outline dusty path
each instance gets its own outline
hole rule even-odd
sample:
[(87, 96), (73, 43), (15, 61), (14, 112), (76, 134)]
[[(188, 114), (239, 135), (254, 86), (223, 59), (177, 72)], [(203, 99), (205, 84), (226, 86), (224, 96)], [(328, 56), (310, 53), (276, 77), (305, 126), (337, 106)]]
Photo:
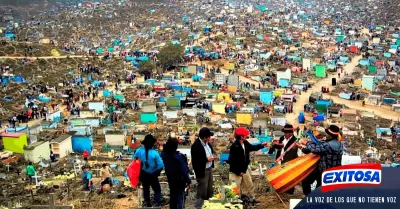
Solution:
[[(358, 101), (350, 100), (343, 99), (337, 96), (332, 96), (327, 94), (323, 94), (324, 99), (331, 99), (336, 103), (345, 105), (352, 109), (355, 109), (361, 111), (373, 112), (376, 115), (383, 118), (390, 119), (394, 121), (398, 121), (400, 118), (400, 114), (399, 112), (395, 112), (391, 110), (391, 106), (384, 106), (368, 105), (362, 106), (362, 101)], [(356, 65), (350, 68), (346, 69), (346, 72), (350, 75), (352, 74), (358, 62), (357, 61)], [(330, 89), (334, 88), (330, 84)]]
[[(325, 78), (317, 82), (306, 92), (302, 92), (302, 93), (296, 103), (294, 104), (293, 109), (293, 113), (289, 114), (286, 115), (287, 121), (287, 122), (297, 126), (298, 122), (298, 117), (299, 113), (304, 111), (304, 105), (309, 103), (309, 97), (313, 91), (320, 92), (321, 92), (321, 88), (324, 86), (329, 86), (330, 89), (332, 89), (332, 85), (331, 84), (332, 78), (336, 78), (337, 80), (337, 84), (343, 77), (343, 76), (339, 79), (337, 75), (338, 74), (331, 74)], [(358, 64), (361, 58), (361, 56), (357, 56), (352, 59), (351, 63), (348, 63), (345, 67), (344, 65), (344, 69), (348, 74), (352, 74), (351, 73)], [(336, 102), (339, 103), (341, 102)]]
[[(338, 78), (337, 74), (332, 74), (327, 77), (323, 79), (318, 81), (306, 92), (302, 92), (297, 101), (293, 107), (293, 113), (286, 115), (287, 122), (294, 125), (298, 125), (298, 116), (300, 112), (303, 112), (305, 104), (308, 104), (309, 97), (313, 91), (320, 92), (323, 86), (327, 86), (331, 89), (335, 88), (331, 84), (332, 78), (336, 78), (338, 84), (344, 77)], [(362, 106), (360, 101), (354, 101), (342, 99), (336, 96), (331, 96), (328, 94), (324, 94), (323, 97), (325, 99), (332, 99), (336, 103), (345, 105), (352, 109), (363, 111), (374, 112), (375, 114), (388, 119), (397, 120), (400, 118), (400, 113), (394, 112), (388, 107), (382, 106), (383, 107), (367, 105)], [(362, 57), (358, 56), (352, 59), (351, 63), (347, 64), (344, 69), (348, 74), (352, 73)], [(258, 86), (259, 82), (246, 77), (242, 75), (238, 75), (241, 82), (247, 82)], [(226, 75), (228, 75), (229, 71), (223, 68), (220, 68), (221, 72)], [(209, 62), (203, 62), (206, 66), (210, 66)], [(201, 64), (197, 60), (194, 64)]]
[[(327, 86), (331, 89), (334, 89), (335, 87), (331, 85), (332, 78), (336, 78), (338, 83), (343, 79), (343, 75), (341, 78), (337, 78), (337, 74), (332, 74), (326, 78), (318, 81), (306, 92), (301, 94), (296, 102), (293, 107), (293, 113), (286, 115), (287, 122), (294, 125), (298, 125), (298, 114), (304, 110), (304, 105), (308, 103), (309, 96), (311, 95), (312, 91), (316, 91), (320, 92), (322, 86)], [(352, 109), (355, 109), (361, 111), (373, 112), (378, 116), (393, 120), (398, 120), (400, 117), (400, 113), (395, 112), (391, 111), (390, 107), (384, 106), (374, 106), (368, 105), (362, 106), (362, 101), (354, 101), (342, 99), (337, 96), (332, 96), (324, 93), (323, 98), (326, 99), (332, 99), (336, 103), (345, 105)], [(359, 60), (363, 57), (361, 56), (355, 56), (350, 63), (343, 67), (347, 74), (351, 75), (355, 68), (359, 64)], [(258, 86), (258, 82), (254, 80), (245, 77), (239, 74), (240, 81), (247, 82)], [(228, 69), (220, 68), (222, 73), (228, 76)], [(207, 37), (202, 36), (199, 40), (199, 42), (203, 42)], [(200, 64), (200, 62), (195, 62), (196, 64)], [(210, 62), (204, 62), (206, 65)], [(213, 37), (214, 35), (210, 36)]]
[(336, 97), (331, 97), (328, 95), (324, 95), (324, 98), (328, 99), (332, 99), (335, 103), (342, 104), (349, 107), (349, 108), (354, 109), (361, 111), (372, 112), (377, 116), (395, 121), (398, 121), (400, 118), (400, 113), (392, 111), (390, 106), (384, 106), (368, 105), (362, 106), (362, 102), (360, 101), (355, 101), (343, 99), (335, 96)]

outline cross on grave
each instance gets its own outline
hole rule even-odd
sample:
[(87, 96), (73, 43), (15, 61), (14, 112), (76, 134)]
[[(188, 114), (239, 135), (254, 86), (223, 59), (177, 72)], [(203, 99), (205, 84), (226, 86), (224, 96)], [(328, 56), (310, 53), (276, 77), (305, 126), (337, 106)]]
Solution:
[(36, 171), (34, 176), (31, 177), (35, 179), (35, 183), (37, 187), (38, 185), (38, 179), (42, 176), (38, 176), (37, 173)]
[(73, 206), (67, 206), (59, 205), (55, 205), (54, 194), (52, 193), (50, 194), (49, 195), (49, 205), (32, 205), (31, 208), (34, 209), (45, 209), (43, 208), (50, 209), (73, 209)]
[(75, 175), (76, 177), (81, 170), (82, 168), (82, 165), (77, 163), (74, 163), (74, 169)]
[(9, 168), (12, 166), (9, 164), (6, 165), (7, 169), (7, 172), (9, 172)]
[(101, 176), (100, 175), (100, 170), (102, 169), (97, 168), (93, 169), (91, 169), (95, 171), (97, 177)]

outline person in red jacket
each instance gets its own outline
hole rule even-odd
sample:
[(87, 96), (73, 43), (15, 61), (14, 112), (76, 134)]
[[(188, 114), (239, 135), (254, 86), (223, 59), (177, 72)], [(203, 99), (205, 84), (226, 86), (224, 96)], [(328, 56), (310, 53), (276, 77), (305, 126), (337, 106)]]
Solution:
[(88, 161), (89, 153), (86, 149), (85, 149), (83, 153), (83, 155), (84, 161)]

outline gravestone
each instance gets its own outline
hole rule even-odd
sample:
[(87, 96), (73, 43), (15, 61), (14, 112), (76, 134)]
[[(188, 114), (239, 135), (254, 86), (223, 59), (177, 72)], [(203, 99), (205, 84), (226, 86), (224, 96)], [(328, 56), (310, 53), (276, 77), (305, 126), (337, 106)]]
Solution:
[(38, 182), (39, 182), (38, 179), (42, 176), (38, 176), (37, 173), (36, 171), (34, 176), (31, 177), (35, 179), (35, 185), (38, 186), (39, 185)]

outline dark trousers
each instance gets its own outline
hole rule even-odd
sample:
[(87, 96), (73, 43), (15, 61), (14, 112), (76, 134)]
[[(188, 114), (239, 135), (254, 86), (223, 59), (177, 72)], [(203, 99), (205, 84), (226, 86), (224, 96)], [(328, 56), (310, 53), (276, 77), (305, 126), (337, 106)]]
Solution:
[(161, 187), (157, 175), (153, 175), (145, 172), (142, 169), (140, 176), (140, 182), (142, 183), (143, 191), (143, 195), (145, 203), (146, 204), (150, 204), (150, 187), (152, 188), (154, 192), (154, 196), (156, 203), (156, 204), (160, 205), (161, 203)]
[(306, 195), (306, 196), (311, 193), (311, 185), (315, 182), (313, 181), (317, 181), (317, 183), (316, 187), (320, 187), (321, 185), (321, 173), (317, 167), (316, 169), (302, 181), (302, 187), (304, 195)]
[(197, 186), (196, 201), (196, 205), (195, 203), (196, 209), (201, 209), (204, 203), (204, 200), (207, 200), (213, 196), (213, 181), (212, 170), (211, 168), (205, 170), (205, 174), (203, 178), (197, 178), (196, 180), (198, 184)]
[(112, 185), (112, 181), (111, 177), (107, 177), (109, 178), (105, 178), (101, 183), (101, 186), (104, 186), (105, 184), (109, 184), (111, 188), (113, 184)]
[(170, 209), (184, 209), (185, 204), (184, 197), (184, 193), (185, 195), (184, 189), (174, 189), (170, 187)]

